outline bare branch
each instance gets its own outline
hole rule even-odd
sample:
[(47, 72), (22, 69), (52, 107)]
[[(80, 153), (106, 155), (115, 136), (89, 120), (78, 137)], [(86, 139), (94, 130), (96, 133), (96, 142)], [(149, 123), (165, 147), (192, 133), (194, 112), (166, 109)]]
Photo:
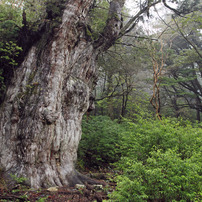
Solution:
[(134, 28), (137, 23), (137, 22), (142, 14), (149, 10), (150, 8), (161, 2), (161, 0), (159, 0), (151, 4), (147, 4), (149, 5), (145, 7), (138, 12), (135, 16), (131, 18), (121, 30), (120, 35), (119, 33), (119, 38), (126, 34), (127, 33), (133, 29), (131, 28)]
[(165, 7), (166, 7), (171, 10), (178, 15), (181, 16), (181, 12), (180, 12), (177, 10), (169, 6), (166, 2), (166, 0), (162, 0), (163, 3)]
[(116, 42), (116, 44), (122, 45), (125, 46), (129, 46), (134, 47), (140, 49), (146, 49), (148, 48), (140, 47), (139, 47), (133, 44), (123, 43)]
[(108, 17), (106, 25), (103, 31), (98, 39), (94, 43), (94, 48), (98, 48), (104, 51), (108, 50), (115, 42), (119, 35), (122, 25), (122, 21), (121, 14), (125, 1), (126, 0), (112, 0), (110, 3), (110, 5)]
[(138, 36), (127, 34), (123, 36), (138, 38), (136, 39), (144, 39), (154, 41), (152, 40), (157, 41), (158, 41), (158, 39), (146, 37), (142, 36)]

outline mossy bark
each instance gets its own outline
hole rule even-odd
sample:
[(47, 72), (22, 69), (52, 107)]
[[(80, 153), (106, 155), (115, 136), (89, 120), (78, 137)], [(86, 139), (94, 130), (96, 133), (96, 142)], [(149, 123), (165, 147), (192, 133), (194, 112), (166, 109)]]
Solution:
[[(36, 188), (52, 186), (74, 185), (76, 183), (83, 183), (89, 179), (77, 173), (74, 167), (74, 164), (77, 158), (77, 150), (81, 135), (81, 123), (83, 114), (87, 111), (90, 106), (91, 89), (94, 87), (97, 76), (96, 67), (96, 59), (99, 53), (108, 47), (111, 42), (106, 40), (99, 42), (99, 46), (95, 46), (94, 42), (86, 35), (86, 27), (81, 25), (86, 24), (86, 17), (93, 0), (68, 0), (62, 16), (62, 21), (61, 25), (57, 27), (49, 38), (45, 40), (46, 32), (36, 44), (32, 46), (21, 66), (16, 71), (16, 77), (12, 80), (0, 113), (0, 166), (5, 172), (5, 176), (9, 176), (9, 174), (15, 174), (20, 177), (28, 178), (27, 183)], [(110, 24), (112, 32), (113, 24), (111, 20)], [(116, 37), (118, 28), (116, 23)]]

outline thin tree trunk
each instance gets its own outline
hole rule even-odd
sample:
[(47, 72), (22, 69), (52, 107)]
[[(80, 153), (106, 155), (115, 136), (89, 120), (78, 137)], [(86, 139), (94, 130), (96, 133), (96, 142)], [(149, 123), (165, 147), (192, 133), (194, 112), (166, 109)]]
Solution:
[[(87, 179), (75, 171), (74, 164), (77, 158), (77, 150), (81, 135), (81, 124), (82, 116), (90, 106), (89, 98), (97, 76), (95, 61), (98, 54), (111, 46), (113, 42), (119, 34), (121, 21), (114, 17), (109, 17), (105, 32), (105, 40), (99, 39), (93, 43), (86, 34), (86, 18), (89, 8), (93, 4), (93, 0), (68, 0), (62, 18), (62, 22), (59, 28), (55, 29), (52, 37), (46, 40), (46, 32), (40, 39), (31, 49), (21, 65), (16, 72), (16, 79), (12, 80), (0, 113), (0, 167), (4, 172), (4, 177), (9, 177), (9, 174), (16, 174), (27, 178), (27, 183), (36, 188), (41, 187), (69, 185), (70, 186), (76, 183), (82, 183)], [(119, 4), (119, 0), (113, 1), (119, 5), (117, 10), (120, 11), (122, 4)]]
[(196, 120), (200, 122), (201, 120), (200, 113), (201, 111), (200, 110), (202, 107), (202, 105), (200, 97), (197, 96), (196, 99), (196, 113), (197, 111), (196, 116)]
[[(113, 97), (109, 96), (107, 99), (107, 113), (109, 117), (113, 120), (114, 118), (114, 114), (113, 101)], [(107, 88), (107, 96), (112, 92), (113, 86), (113, 80), (112, 75), (109, 75), (107, 85), (108, 85)]]

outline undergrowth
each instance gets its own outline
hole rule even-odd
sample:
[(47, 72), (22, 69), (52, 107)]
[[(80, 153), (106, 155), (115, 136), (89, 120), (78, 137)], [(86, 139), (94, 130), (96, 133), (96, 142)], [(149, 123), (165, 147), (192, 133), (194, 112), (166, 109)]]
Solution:
[(188, 121), (169, 118), (165, 118), (161, 121), (152, 119), (144, 119), (140, 117), (134, 121), (125, 119), (121, 124), (111, 120), (107, 117), (97, 116), (99, 117), (91, 117), (88, 121), (84, 118), (83, 127), (83, 135), (79, 149), (79, 162), (83, 167), (104, 166), (113, 166), (113, 169), (119, 173), (116, 177), (117, 187), (115, 191), (109, 196), (112, 201), (200, 201), (202, 200), (202, 146), (202, 125), (198, 123), (194, 124)]

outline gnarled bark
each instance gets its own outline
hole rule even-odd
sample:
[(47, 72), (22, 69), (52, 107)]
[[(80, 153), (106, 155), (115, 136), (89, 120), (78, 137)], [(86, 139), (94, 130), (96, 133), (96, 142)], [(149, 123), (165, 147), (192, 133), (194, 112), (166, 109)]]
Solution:
[[(103, 35), (104, 41), (101, 37), (98, 41), (94, 42), (86, 35), (86, 17), (93, 0), (68, 0), (62, 16), (62, 22), (60, 26), (54, 30), (53, 36), (47, 40), (45, 33), (37, 43), (32, 46), (28, 54), (21, 65), (16, 71), (8, 91), (0, 113), (0, 167), (8, 177), (10, 173), (27, 178), (30, 185), (35, 188), (53, 186), (72, 185), (76, 183), (81, 183), (87, 179), (76, 172), (74, 166), (77, 156), (77, 150), (81, 134), (81, 124), (82, 116), (90, 106), (90, 94), (95, 82), (97, 75), (95, 62), (99, 53), (111, 46), (119, 33), (120, 27), (120, 19), (115, 16), (110, 16), (106, 29)], [(120, 0), (115, 1), (119, 13), (122, 5)]]

